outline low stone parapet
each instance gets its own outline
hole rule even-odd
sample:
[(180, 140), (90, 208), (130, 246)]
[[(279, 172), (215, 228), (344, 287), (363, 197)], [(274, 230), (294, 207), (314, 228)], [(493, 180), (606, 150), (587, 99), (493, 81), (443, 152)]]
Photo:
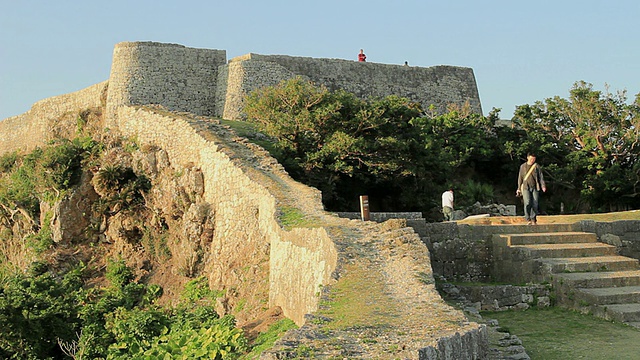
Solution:
[(551, 306), (551, 289), (550, 285), (533, 284), (524, 286), (508, 285), (456, 285), (449, 283), (444, 283), (439, 286), (441, 291), (445, 297), (459, 303), (466, 309), (473, 311), (491, 311), (524, 310), (533, 307), (538, 307), (542, 308)]

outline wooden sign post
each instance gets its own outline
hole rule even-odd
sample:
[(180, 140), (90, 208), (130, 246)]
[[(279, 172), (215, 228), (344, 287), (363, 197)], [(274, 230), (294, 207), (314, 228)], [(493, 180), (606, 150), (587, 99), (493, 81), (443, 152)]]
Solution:
[(369, 221), (370, 219), (368, 196), (366, 195), (362, 195), (361, 194), (360, 199), (361, 217), (362, 221)]

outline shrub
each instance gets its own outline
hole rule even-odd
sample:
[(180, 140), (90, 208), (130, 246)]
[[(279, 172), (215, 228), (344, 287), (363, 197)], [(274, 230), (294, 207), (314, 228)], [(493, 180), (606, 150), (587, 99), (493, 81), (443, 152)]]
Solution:
[(70, 342), (81, 325), (77, 315), (78, 306), (77, 297), (81, 291), (80, 270), (70, 271), (59, 280), (48, 271), (44, 263), (34, 263), (27, 274), (18, 274), (8, 277), (0, 286), (0, 337), (0, 356), (4, 358), (27, 359), (35, 359), (58, 358), (63, 355), (58, 345), (58, 338)]
[(208, 302), (213, 301), (218, 297), (222, 296), (222, 292), (211, 290), (209, 287), (207, 278), (203, 276), (197, 278), (186, 283), (184, 286), (183, 292), (181, 294), (181, 300), (188, 302), (196, 302), (204, 300)]
[(477, 202), (484, 204), (488, 204), (494, 200), (494, 187), (490, 184), (477, 182), (473, 180), (468, 180), (467, 182), (457, 186), (460, 188), (456, 190), (456, 203), (462, 206), (470, 206)]
[(157, 338), (155, 342), (150, 349), (131, 356), (130, 359), (159, 359), (174, 358), (178, 357), (184, 359), (234, 359), (238, 357), (240, 353), (246, 350), (247, 346), (246, 340), (241, 329), (228, 327), (221, 324), (217, 324), (208, 328), (190, 329), (175, 331)]
[(99, 170), (93, 178), (92, 182), (96, 191), (102, 196), (96, 210), (101, 213), (116, 212), (126, 209), (131, 211), (140, 205), (144, 204), (144, 194), (148, 192), (151, 188), (151, 182), (145, 175), (137, 175), (132, 168), (118, 165), (107, 165)]

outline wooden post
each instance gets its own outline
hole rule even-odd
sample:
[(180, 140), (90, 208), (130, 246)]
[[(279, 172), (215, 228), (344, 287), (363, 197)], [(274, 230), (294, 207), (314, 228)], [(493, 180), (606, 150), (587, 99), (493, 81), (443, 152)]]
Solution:
[(361, 217), (362, 221), (369, 221), (370, 219), (368, 196), (366, 195), (362, 195), (361, 194), (360, 199)]

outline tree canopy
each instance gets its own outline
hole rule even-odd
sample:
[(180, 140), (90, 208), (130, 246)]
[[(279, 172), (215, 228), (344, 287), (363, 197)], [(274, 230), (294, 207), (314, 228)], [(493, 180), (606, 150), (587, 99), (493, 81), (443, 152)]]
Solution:
[(624, 91), (613, 94), (594, 90), (591, 84), (578, 81), (572, 88), (568, 99), (556, 97), (517, 107), (511, 127), (497, 125), (499, 110), (494, 109), (487, 117), (472, 113), (464, 106), (450, 106), (445, 114), (435, 114), (432, 109), (423, 110), (420, 105), (398, 96), (362, 99), (341, 90), (333, 92), (300, 78), (295, 78), (274, 86), (260, 89), (248, 95), (245, 111), (248, 121), (258, 125), (260, 130), (273, 139), (276, 150), (274, 154), (294, 178), (316, 187), (322, 191), (324, 204), (329, 210), (355, 211), (358, 195), (368, 194), (375, 211), (428, 211), (439, 206), (439, 194), (451, 186), (457, 187), (456, 203), (470, 205), (476, 201), (512, 200), (518, 167), (530, 150), (536, 152), (553, 194), (543, 206), (550, 212), (558, 212), (562, 203), (566, 210), (575, 212), (620, 210), (640, 207), (639, 121), (640, 95), (629, 105)]
[(515, 110), (514, 122), (526, 132), (520, 144), (521, 150), (527, 148), (537, 149), (547, 165), (548, 177), (556, 187), (557, 192), (579, 193), (581, 200), (577, 206), (590, 211), (604, 211), (635, 208), (640, 204), (640, 164), (637, 157), (640, 152), (640, 93), (634, 102), (628, 105), (625, 91), (614, 94), (594, 90), (592, 85), (584, 82), (578, 82), (572, 87), (568, 100), (557, 96), (529, 105), (522, 105)]
[(419, 104), (397, 96), (364, 100), (342, 90), (331, 92), (299, 77), (274, 86), (259, 89), (248, 96), (245, 109), (248, 121), (257, 124), (262, 132), (274, 139), (277, 151), (275, 155), (295, 178), (322, 190), (325, 205), (332, 210), (356, 209), (358, 195), (369, 194), (380, 207), (418, 211), (435, 205), (442, 189), (452, 182), (458, 169), (469, 167), (471, 162), (481, 162), (492, 158), (496, 145), (493, 118), (472, 114), (465, 108), (451, 108), (449, 113), (439, 116), (427, 116)]

